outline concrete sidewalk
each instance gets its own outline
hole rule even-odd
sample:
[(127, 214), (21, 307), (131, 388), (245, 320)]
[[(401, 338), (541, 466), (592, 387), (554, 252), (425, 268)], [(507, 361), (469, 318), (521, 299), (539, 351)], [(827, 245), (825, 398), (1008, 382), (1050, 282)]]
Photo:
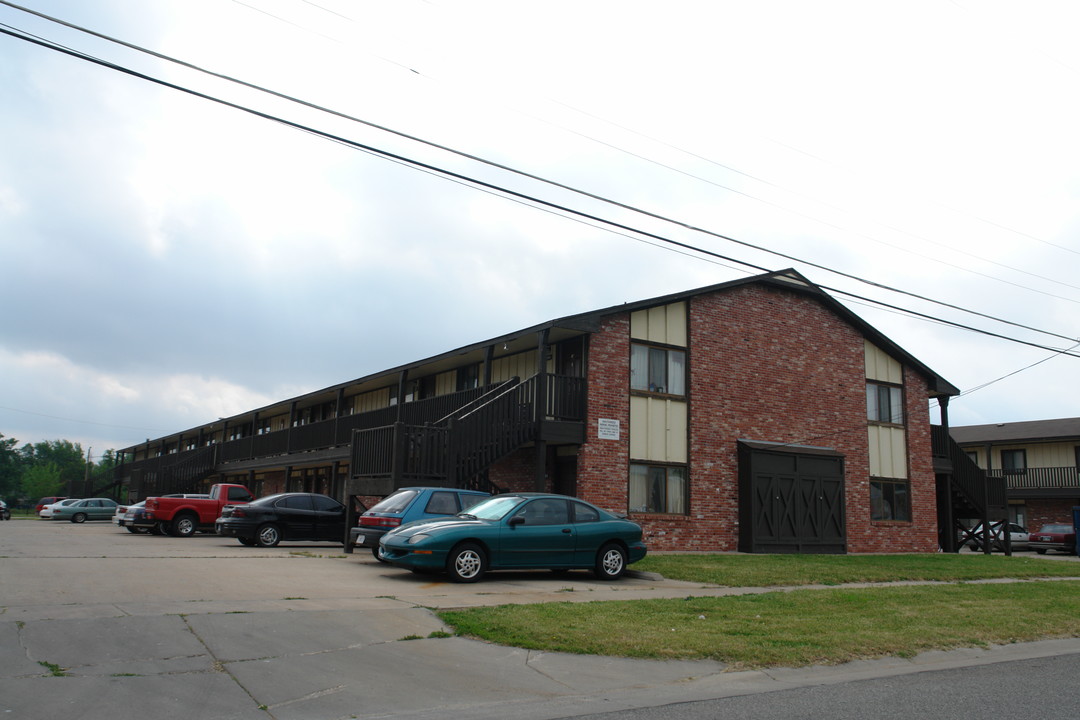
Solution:
[(923, 654), (911, 660), (890, 658), (830, 667), (728, 673), (716, 662), (648, 661), (527, 651), (437, 634), (446, 630), (429, 608), (566, 600), (573, 601), (739, 594), (766, 590), (704, 587), (639, 573), (615, 583), (598, 582), (586, 574), (501, 573), (477, 585), (455, 585), (393, 569), (374, 562), (368, 554), (344, 555), (330, 546), (307, 545), (258, 550), (212, 536), (181, 539), (129, 535), (104, 524), (80, 526), (22, 521), (0, 526), (0, 712), (7, 718), (113, 718), (120, 717), (309, 720), (348, 718), (557, 718), (1064, 653), (1080, 653), (1080, 639)]

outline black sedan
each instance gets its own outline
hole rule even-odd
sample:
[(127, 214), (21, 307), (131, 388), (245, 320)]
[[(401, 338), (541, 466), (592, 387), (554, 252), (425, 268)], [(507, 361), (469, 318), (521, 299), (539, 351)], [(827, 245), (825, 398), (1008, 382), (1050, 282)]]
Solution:
[(277, 546), (281, 541), (323, 541), (344, 543), (346, 534), (345, 521), (346, 507), (332, 498), (321, 494), (307, 493), (282, 493), (261, 498), (246, 504), (230, 505), (224, 508), (215, 525), (216, 532), (220, 535), (237, 538), (241, 544), (250, 546), (271, 547)]

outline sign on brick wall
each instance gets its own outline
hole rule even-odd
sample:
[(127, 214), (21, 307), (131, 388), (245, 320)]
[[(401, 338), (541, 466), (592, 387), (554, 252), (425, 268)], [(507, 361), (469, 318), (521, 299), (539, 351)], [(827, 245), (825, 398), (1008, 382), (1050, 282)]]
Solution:
[(598, 439), (611, 440), (620, 440), (620, 421), (617, 419), (608, 419), (600, 418), (598, 421)]

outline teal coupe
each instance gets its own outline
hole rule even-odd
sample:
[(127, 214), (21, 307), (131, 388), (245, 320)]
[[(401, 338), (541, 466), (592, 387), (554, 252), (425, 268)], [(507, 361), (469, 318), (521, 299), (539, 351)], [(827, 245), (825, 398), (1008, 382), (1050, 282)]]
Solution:
[(488, 570), (547, 569), (554, 570), (591, 569), (599, 579), (614, 580), (622, 576), (628, 565), (645, 557), (647, 551), (639, 525), (581, 500), (561, 495), (530, 493), (514, 493), (493, 496), (450, 518), (409, 523), (387, 533), (380, 539), (379, 560), (420, 573), (446, 572), (456, 582), (477, 582)]

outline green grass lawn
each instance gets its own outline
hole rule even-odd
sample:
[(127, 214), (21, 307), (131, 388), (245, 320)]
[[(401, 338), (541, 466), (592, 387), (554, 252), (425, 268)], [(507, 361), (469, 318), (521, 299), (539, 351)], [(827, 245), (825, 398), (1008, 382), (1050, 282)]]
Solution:
[[(713, 598), (689, 596), (681, 599), (514, 605), (439, 612), (440, 617), (460, 634), (527, 649), (659, 659), (712, 659), (736, 669), (835, 663), (890, 655), (909, 656), (925, 650), (1000, 644), (1047, 638), (1080, 636), (1080, 581), (1037, 581), (1044, 578), (1080, 575), (1080, 564), (1021, 557), (933, 555), (858, 556), (676, 555), (652, 557), (634, 567), (701, 583), (747, 586), (791, 586), (874, 581), (945, 581), (939, 585), (809, 589)], [(1026, 578), (1031, 582), (976, 584), (957, 581), (995, 578)]]
[(925, 581), (953, 581), (1000, 578), (1080, 577), (1080, 564), (1048, 560), (1025, 554), (1010, 557), (966, 552), (962, 554), (945, 553), (881, 555), (794, 555), (686, 554), (649, 556), (633, 565), (631, 569), (657, 573), (667, 578), (734, 587), (793, 586), (816, 584), (829, 585), (862, 582)]

